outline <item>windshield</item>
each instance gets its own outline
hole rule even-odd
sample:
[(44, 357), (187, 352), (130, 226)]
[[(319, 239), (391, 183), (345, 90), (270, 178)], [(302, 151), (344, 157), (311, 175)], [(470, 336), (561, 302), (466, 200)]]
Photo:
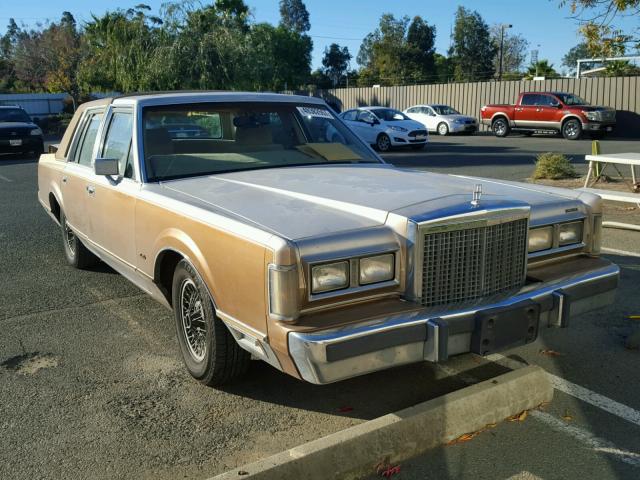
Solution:
[(5, 109), (7, 108), (0, 108), (0, 122), (16, 122), (31, 123), (31, 119), (24, 110), (17, 108)]
[(459, 115), (460, 113), (456, 110), (449, 106), (445, 105), (432, 105), (432, 107), (436, 112), (437, 114), (442, 115)]
[(369, 110), (376, 115), (380, 119), (386, 121), (392, 121), (409, 120), (409, 118), (401, 112), (397, 110), (385, 108), (379, 108)]
[(326, 106), (315, 104), (248, 102), (237, 102), (232, 104), (212, 103), (148, 107), (143, 110), (144, 148), (145, 167), (149, 181), (158, 181), (236, 171), (266, 168), (337, 163), (378, 163), (382, 162), (350, 131), (346, 128)]
[(557, 93), (556, 96), (566, 105), (589, 105), (589, 103), (577, 95), (561, 93)]

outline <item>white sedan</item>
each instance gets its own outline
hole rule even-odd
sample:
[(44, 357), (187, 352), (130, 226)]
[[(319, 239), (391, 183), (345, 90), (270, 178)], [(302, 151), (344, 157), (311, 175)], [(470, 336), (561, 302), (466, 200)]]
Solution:
[(428, 133), (422, 123), (412, 120), (400, 111), (386, 107), (372, 106), (348, 110), (340, 115), (343, 120), (360, 138), (384, 153), (394, 146), (409, 146), (414, 149), (422, 149), (428, 140)]
[(421, 123), (430, 131), (434, 131), (441, 135), (446, 135), (450, 133), (467, 133), (472, 134), (478, 130), (478, 123), (476, 118), (460, 114), (461, 113), (447, 105), (437, 104), (429, 104), (425, 105), (418, 105), (408, 108), (404, 112), (408, 117)]

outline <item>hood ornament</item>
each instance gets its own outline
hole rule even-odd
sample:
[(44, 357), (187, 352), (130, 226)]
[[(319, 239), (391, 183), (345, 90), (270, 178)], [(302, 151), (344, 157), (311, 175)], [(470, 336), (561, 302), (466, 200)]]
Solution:
[(474, 188), (473, 194), (472, 196), (471, 205), (475, 207), (479, 206), (480, 203), (480, 199), (482, 195), (482, 185), (480, 184), (476, 184)]

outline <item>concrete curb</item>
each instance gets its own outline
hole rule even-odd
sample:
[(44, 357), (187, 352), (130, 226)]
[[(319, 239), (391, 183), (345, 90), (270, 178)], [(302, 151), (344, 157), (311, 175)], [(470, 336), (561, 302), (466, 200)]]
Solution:
[(488, 424), (497, 423), (524, 410), (533, 408), (552, 399), (553, 389), (544, 370), (536, 366), (529, 366), (462, 389), (400, 411), (378, 418), (218, 475), (211, 480), (249, 479), (256, 480), (298, 480), (303, 478), (309, 480), (333, 478), (349, 479), (374, 474), (376, 465), (383, 461), (394, 464), (418, 455), (426, 450), (448, 442), (464, 434), (479, 430)]

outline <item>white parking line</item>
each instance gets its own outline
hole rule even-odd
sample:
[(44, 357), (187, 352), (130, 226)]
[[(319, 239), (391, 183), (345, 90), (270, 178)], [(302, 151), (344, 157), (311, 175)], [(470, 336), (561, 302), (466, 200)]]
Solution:
[(581, 428), (570, 424), (548, 413), (538, 410), (531, 410), (530, 415), (544, 423), (555, 430), (566, 433), (595, 451), (612, 455), (621, 461), (635, 467), (640, 467), (640, 454), (620, 449), (611, 442), (607, 440), (600, 438)]
[(604, 253), (608, 253), (621, 255), (625, 256), (640, 257), (640, 253), (628, 251), (609, 248), (604, 247), (600, 250)]
[(2, 175), (0, 175), (0, 180), (2, 180), (8, 182), (12, 182), (12, 180)]
[[(636, 425), (640, 427), (640, 412), (621, 403), (566, 380), (547, 372), (547, 375), (554, 388), (564, 393), (572, 396), (584, 402), (594, 406)], [(489, 361), (505, 365), (510, 368), (514, 367), (519, 368), (526, 365), (522, 362), (507, 358), (500, 354), (493, 354), (486, 357)]]

